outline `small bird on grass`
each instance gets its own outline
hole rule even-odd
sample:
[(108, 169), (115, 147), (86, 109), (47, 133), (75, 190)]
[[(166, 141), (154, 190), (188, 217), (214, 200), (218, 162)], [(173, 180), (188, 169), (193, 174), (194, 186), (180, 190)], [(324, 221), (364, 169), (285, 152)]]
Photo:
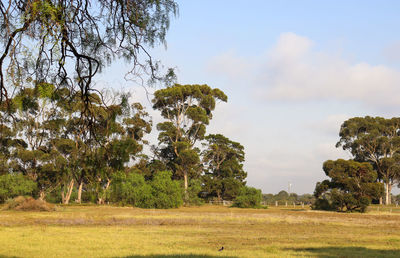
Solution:
[(224, 249), (223, 245), (218, 251), (223, 251)]

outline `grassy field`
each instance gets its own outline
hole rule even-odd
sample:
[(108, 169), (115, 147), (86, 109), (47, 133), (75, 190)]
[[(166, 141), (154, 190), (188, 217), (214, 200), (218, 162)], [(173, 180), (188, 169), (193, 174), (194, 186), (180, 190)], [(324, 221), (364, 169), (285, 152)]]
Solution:
[[(68, 206), (59, 208), (57, 212), (28, 212), (0, 211), (0, 257), (400, 257), (400, 213), (372, 209), (368, 214), (350, 214), (314, 211), (281, 207), (271, 207), (267, 210), (241, 209), (213, 206), (196, 207), (165, 210), (148, 210), (125, 207)], [(225, 246), (223, 251), (217, 251), (221, 246)]]

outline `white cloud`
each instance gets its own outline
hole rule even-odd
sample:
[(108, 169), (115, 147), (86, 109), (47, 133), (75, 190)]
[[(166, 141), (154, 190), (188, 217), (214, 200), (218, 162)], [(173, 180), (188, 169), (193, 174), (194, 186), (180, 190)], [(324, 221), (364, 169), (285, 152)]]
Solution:
[(232, 79), (244, 77), (254, 85), (253, 90), (257, 98), (272, 100), (307, 101), (314, 100), (333, 100), (355, 102), (376, 107), (399, 106), (400, 92), (400, 71), (384, 65), (373, 65), (363, 62), (354, 63), (349, 61), (344, 57), (316, 50), (314, 42), (308, 38), (292, 33), (282, 33), (278, 39), (275, 45), (264, 54), (257, 57), (249, 58), (238, 57), (235, 53), (231, 51), (214, 58), (210, 63), (209, 67), (220, 74)]
[(383, 53), (384, 57), (390, 62), (397, 63), (400, 61), (400, 41), (396, 41), (389, 45), (384, 48)]
[(208, 64), (207, 70), (212, 73), (223, 74), (231, 79), (240, 79), (247, 78), (250, 73), (255, 69), (254, 65), (251, 60), (251, 59), (243, 57), (239, 57), (235, 51), (231, 50), (211, 59)]

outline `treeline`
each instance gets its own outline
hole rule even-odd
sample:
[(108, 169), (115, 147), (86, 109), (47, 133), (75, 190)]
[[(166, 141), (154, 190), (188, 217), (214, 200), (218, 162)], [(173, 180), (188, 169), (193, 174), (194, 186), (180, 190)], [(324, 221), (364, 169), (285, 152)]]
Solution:
[(295, 203), (296, 204), (302, 204), (300, 203), (307, 204), (312, 204), (315, 200), (314, 196), (311, 194), (305, 194), (299, 195), (295, 193), (289, 193), (283, 190), (276, 194), (263, 194), (263, 202), (268, 205), (274, 205), (277, 203), (278, 205), (282, 205), (287, 203), (291, 204)]
[(324, 162), (323, 167), (324, 172), (330, 179), (317, 183), (314, 195), (316, 199), (314, 206), (315, 209), (319, 209), (345, 211), (359, 211), (364, 212), (371, 202), (383, 203), (387, 205), (391, 204), (393, 198), (391, 194), (392, 187), (400, 182), (400, 118), (395, 118), (387, 119), (380, 117), (373, 117), (365, 116), (352, 118), (344, 122), (341, 126), (339, 135), (340, 139), (335, 147), (341, 147), (352, 155), (353, 159), (347, 160), (339, 159), (334, 161), (330, 160)]
[[(199, 204), (208, 199), (238, 200), (237, 204), (255, 199), (261, 201), (261, 192), (246, 186), (247, 173), (242, 169), (245, 155), (243, 146), (220, 134), (206, 134), (206, 128), (210, 121), (217, 101), (227, 102), (227, 97), (220, 89), (213, 89), (206, 85), (176, 85), (155, 91), (152, 101), (153, 108), (158, 111), (165, 120), (155, 126), (159, 133), (157, 143), (150, 143), (145, 140), (145, 135), (149, 134), (153, 128), (151, 118), (140, 103), (133, 103), (129, 94), (115, 94), (107, 99), (101, 93), (91, 93), (88, 98), (79, 92), (72, 94), (68, 89), (56, 88), (51, 84), (38, 82), (34, 88), (22, 88), (13, 97), (0, 105), (0, 202), (19, 195), (31, 195), (42, 200), (67, 204), (73, 201), (79, 203), (84, 202), (128, 204), (140, 207), (171, 208), (185, 204)], [(149, 145), (152, 151), (152, 155), (144, 155), (143, 150), (145, 145)]]

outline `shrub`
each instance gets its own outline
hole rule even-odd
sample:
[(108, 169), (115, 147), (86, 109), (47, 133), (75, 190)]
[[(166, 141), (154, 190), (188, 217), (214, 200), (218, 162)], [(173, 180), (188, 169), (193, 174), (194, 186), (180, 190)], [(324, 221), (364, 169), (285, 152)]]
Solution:
[(173, 173), (169, 171), (160, 171), (155, 174), (152, 181), (150, 183), (152, 188), (154, 201), (154, 208), (177, 208), (183, 204), (183, 193), (181, 188), (179, 182), (171, 179)]
[(116, 173), (113, 177), (110, 192), (110, 200), (115, 203), (118, 203), (122, 205), (130, 205), (142, 208), (175, 208), (180, 206), (183, 204), (182, 191), (178, 181), (174, 181), (171, 179), (172, 173), (168, 171), (164, 171), (155, 173), (152, 180), (146, 182), (142, 175), (135, 173), (126, 174), (122, 172)]
[(115, 203), (125, 205), (129, 204), (137, 207), (150, 208), (154, 206), (153, 201), (152, 190), (151, 186), (146, 183), (144, 177), (136, 173), (132, 173), (126, 174), (122, 172), (114, 174), (112, 181), (110, 195), (110, 200)]
[(8, 174), (0, 176), (0, 203), (4, 203), (7, 199), (13, 198), (22, 195), (33, 195), (33, 194), (37, 189), (37, 184), (33, 181), (28, 179), (21, 174)]
[(196, 179), (189, 181), (188, 193), (189, 197), (188, 204), (191, 205), (200, 205), (204, 204), (204, 200), (203, 199), (199, 197), (199, 195), (202, 190), (201, 181)]
[(235, 198), (232, 206), (234, 207), (245, 208), (261, 208), (260, 204), (262, 199), (262, 195), (261, 190), (252, 187), (244, 186), (240, 188), (238, 196)]
[(16, 198), (8, 200), (4, 208), (4, 209), (9, 210), (30, 211), (53, 211), (55, 210), (55, 206), (46, 202), (47, 201), (40, 200), (36, 200), (32, 197), (17, 196)]

